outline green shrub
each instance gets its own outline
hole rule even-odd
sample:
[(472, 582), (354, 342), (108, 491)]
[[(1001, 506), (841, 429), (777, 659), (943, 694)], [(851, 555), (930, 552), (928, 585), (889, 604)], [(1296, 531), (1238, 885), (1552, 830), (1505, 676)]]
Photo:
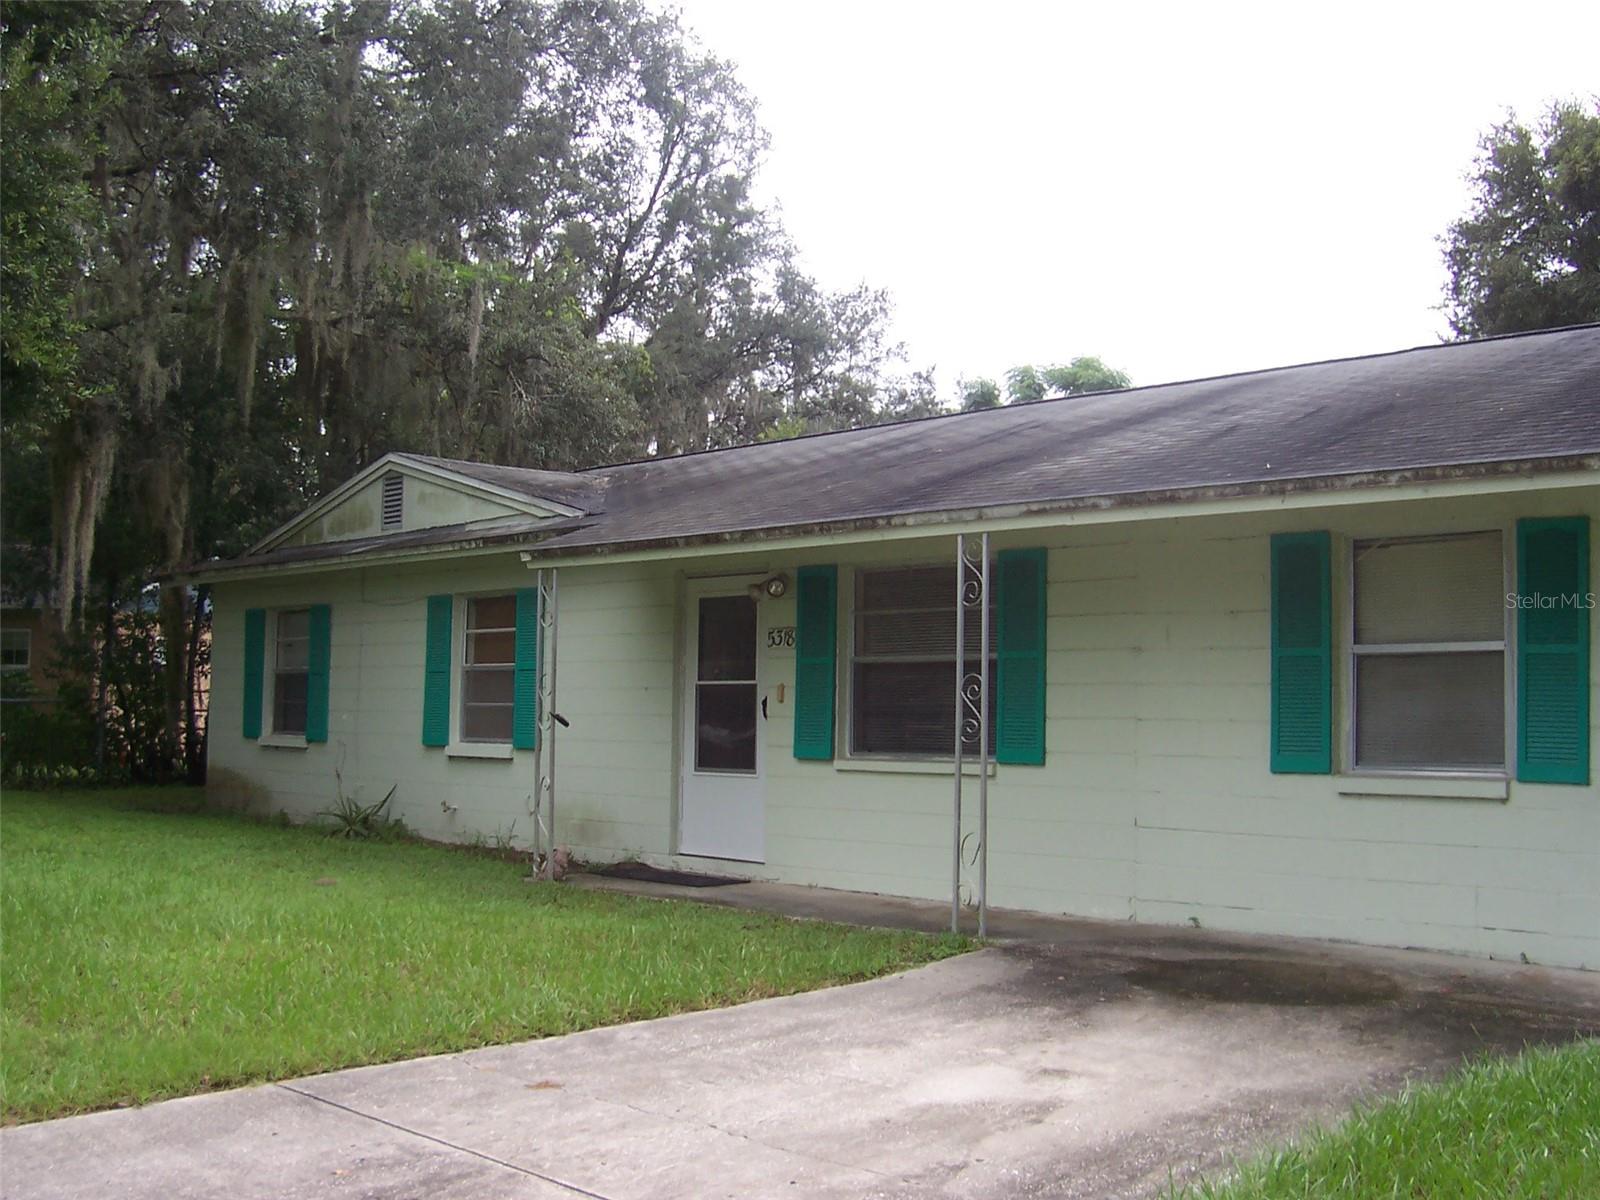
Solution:
[(96, 646), (82, 633), (63, 639), (50, 666), (55, 695), (43, 698), (25, 674), (0, 675), (3, 715), (0, 719), (0, 785), (38, 789), (140, 783), (198, 782), (197, 771), (204, 761), (204, 723), (186, 752), (166, 723), (163, 680), (165, 658), (156, 614), (136, 608), (120, 611), (109, 646)]
[(106, 770), (95, 765), (95, 726), (87, 691), (70, 676), (65, 677), (56, 698), (41, 697), (31, 679), (23, 674), (0, 676), (0, 695), (4, 699), (0, 714), (0, 782), (6, 786), (42, 789), (66, 786), (79, 787), (126, 781), (126, 772), (118, 769)]

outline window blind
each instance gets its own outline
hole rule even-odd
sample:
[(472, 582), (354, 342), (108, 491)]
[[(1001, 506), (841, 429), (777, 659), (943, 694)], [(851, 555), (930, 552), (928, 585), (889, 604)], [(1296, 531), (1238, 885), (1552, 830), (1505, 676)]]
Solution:
[(1365, 655), (1358, 658), (1356, 684), (1360, 701), (1356, 730), (1356, 757), (1361, 766), (1419, 769), (1442, 765), (1466, 768), (1494, 768), (1505, 762), (1504, 658), (1502, 652), (1406, 655)]
[(1358, 542), (1355, 549), (1355, 643), (1360, 644), (1503, 641), (1505, 612), (1501, 535), (1493, 532), (1423, 539)]
[[(953, 565), (862, 570), (858, 572), (852, 653), (850, 726), (852, 754), (950, 755), (955, 733), (955, 569)], [(991, 572), (991, 639), (987, 670), (990, 692), (988, 741), (991, 752), (995, 749), (998, 624), (995, 619), (993, 576)], [(981, 642), (980, 613), (968, 610), (963, 639), (965, 673), (978, 673)]]

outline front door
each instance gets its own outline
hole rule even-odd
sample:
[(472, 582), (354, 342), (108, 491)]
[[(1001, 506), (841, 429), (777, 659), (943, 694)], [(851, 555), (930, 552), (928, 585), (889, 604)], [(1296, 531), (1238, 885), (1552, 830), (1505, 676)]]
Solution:
[(757, 605), (747, 586), (723, 581), (691, 582), (687, 595), (685, 730), (678, 848), (683, 854), (757, 862), (764, 861), (764, 802), (762, 780), (762, 719), (758, 676)]

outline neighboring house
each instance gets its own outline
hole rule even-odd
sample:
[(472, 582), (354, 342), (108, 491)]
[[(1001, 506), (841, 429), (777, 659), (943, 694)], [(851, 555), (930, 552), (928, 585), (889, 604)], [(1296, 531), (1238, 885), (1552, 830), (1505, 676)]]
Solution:
[[(0, 677), (11, 678), (25, 675), (31, 686), (26, 702), (54, 702), (60, 681), (58, 675), (62, 665), (58, 660), (63, 637), (59, 616), (43, 595), (0, 593)], [(159, 603), (159, 589), (152, 585), (118, 609), (118, 625), (125, 636), (139, 627), (133, 619), (137, 613), (153, 619)], [(208, 702), (209, 671), (201, 670), (196, 675), (194, 702), (197, 712), (204, 715)], [(209, 652), (210, 634), (203, 629), (200, 636), (202, 649)]]
[[(588, 860), (625, 858), (878, 893), (948, 898), (954, 852), (956, 533), (991, 536), (993, 648), (984, 666), (971, 610), (964, 666), (992, 679), (987, 898), (1001, 907), (1436, 948), (1600, 969), (1600, 805), (1590, 759), (1596, 734), (1593, 546), (1600, 513), (1600, 325), (1051, 401), (563, 474), (389, 454), (240, 558), (194, 570), (214, 586), (216, 651), (208, 784), (219, 796), (306, 818), (330, 806), (336, 786), (375, 799), (396, 784), (395, 813), (426, 837), (530, 836), (550, 713), (535, 710), (555, 651), (556, 840)], [(558, 569), (559, 613), (538, 662), (539, 581)], [(976, 781), (969, 782), (961, 868), (971, 896)]]
[(4, 684), (18, 677), (24, 677), (30, 682), (28, 701), (47, 701), (53, 699), (56, 689), (54, 666), (60, 635), (56, 614), (41, 597), (5, 594), (0, 596), (0, 675), (6, 677), (0, 683), (0, 690), (10, 697), (13, 691)]

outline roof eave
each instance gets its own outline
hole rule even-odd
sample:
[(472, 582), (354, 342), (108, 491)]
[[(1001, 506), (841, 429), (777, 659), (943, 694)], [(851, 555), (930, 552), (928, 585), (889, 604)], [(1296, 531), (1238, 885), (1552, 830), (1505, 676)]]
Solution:
[[(566, 547), (554, 545), (548, 558), (601, 557), (615, 554), (732, 545), (875, 530), (974, 524), (993, 521), (1148, 508), (1178, 508), (1215, 501), (1279, 501), (1287, 497), (1330, 493), (1365, 492), (1394, 487), (1496, 480), (1600, 470), (1600, 452), (1530, 459), (1506, 460), (1299, 477), (1108, 494), (959, 509), (938, 509), (860, 516), (828, 521)], [(538, 556), (532, 551), (522, 554), (531, 563)]]
[(562, 530), (540, 535), (521, 530), (483, 534), (387, 552), (377, 549), (324, 558), (275, 563), (251, 563), (235, 560), (199, 565), (173, 574), (175, 580), (210, 583), (275, 575), (306, 574), (379, 564), (393, 565), (445, 557), (519, 551), (527, 564), (697, 549), (718, 549), (890, 529), (908, 530), (1063, 515), (1158, 509), (1175, 509), (1222, 501), (1270, 503), (1288, 498), (1448, 483), (1459, 484), (1600, 471), (1600, 452), (1529, 459), (1504, 460), (1252, 481), (1045, 500), (1010, 505), (862, 515), (822, 522), (799, 523), (670, 537), (551, 547), (549, 554), (538, 551), (541, 541), (559, 542)]

